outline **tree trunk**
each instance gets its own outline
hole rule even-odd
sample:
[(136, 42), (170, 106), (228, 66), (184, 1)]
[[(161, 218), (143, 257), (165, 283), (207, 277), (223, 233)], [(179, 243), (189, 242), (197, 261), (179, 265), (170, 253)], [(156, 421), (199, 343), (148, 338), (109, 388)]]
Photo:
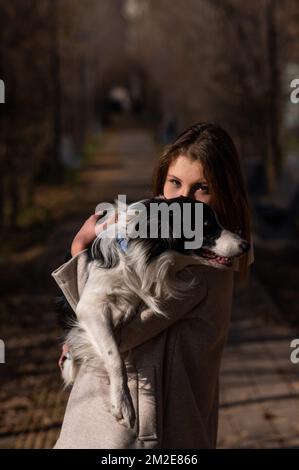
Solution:
[(60, 167), (60, 146), (62, 130), (62, 92), (61, 88), (60, 65), (59, 40), (59, 27), (58, 23), (59, 19), (59, 5), (58, 0), (49, 0), (48, 6), (49, 10), (49, 22), (50, 28), (49, 32), (50, 50), (50, 75), (52, 83), (53, 115), (52, 114), (53, 122), (53, 152), (51, 156), (50, 168), (52, 168), (55, 173)]
[(282, 166), (282, 155), (280, 143), (280, 130), (279, 107), (281, 90), (280, 75), (277, 46), (277, 32), (275, 24), (275, 13), (277, 4), (277, 0), (265, 0), (265, 15), (266, 37), (266, 51), (268, 79), (267, 110), (267, 146), (268, 150), (267, 155), (267, 170), (268, 190), (273, 191), (281, 174)]

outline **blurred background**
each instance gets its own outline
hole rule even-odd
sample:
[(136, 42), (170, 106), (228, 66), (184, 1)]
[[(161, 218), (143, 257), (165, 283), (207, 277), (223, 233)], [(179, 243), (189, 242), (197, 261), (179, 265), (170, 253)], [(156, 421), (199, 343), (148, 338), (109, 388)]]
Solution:
[(210, 121), (219, 123), (231, 134), (238, 148), (251, 204), (255, 259), (248, 285), (236, 288), (230, 336), (225, 351), (221, 373), (220, 420), (218, 446), (225, 448), (299, 447), (299, 364), (292, 364), (290, 342), (299, 336), (298, 297), (299, 167), (299, 103), (291, 101), (292, 81), (299, 78), (299, 4), (297, 0), (74, 0), (0, 0), (0, 75), (5, 103), (0, 105), (0, 292), (0, 336), (5, 346), (5, 363), (0, 363), (0, 448), (51, 448), (58, 436), (68, 394), (63, 392), (57, 363), (63, 338), (53, 306), (53, 299), (60, 293), (49, 273), (62, 264), (74, 235), (99, 202), (111, 201), (119, 194), (126, 194), (128, 201), (140, 199), (151, 193), (151, 176), (155, 161), (164, 146), (194, 122)]

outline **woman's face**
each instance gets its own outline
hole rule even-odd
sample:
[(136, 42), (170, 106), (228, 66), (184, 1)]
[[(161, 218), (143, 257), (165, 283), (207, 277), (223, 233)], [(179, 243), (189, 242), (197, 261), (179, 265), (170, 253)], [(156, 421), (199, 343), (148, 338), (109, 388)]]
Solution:
[(167, 199), (184, 196), (209, 204), (211, 201), (211, 197), (206, 179), (204, 177), (203, 168), (200, 162), (192, 160), (184, 155), (180, 155), (170, 164), (164, 185), (163, 192), (164, 197)]

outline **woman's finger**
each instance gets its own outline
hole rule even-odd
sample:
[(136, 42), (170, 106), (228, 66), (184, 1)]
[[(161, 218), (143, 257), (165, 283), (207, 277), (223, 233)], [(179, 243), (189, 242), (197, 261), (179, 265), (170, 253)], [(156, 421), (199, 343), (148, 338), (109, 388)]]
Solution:
[(63, 365), (66, 359), (66, 358), (64, 355), (61, 359), (60, 357), (58, 364), (61, 371), (63, 370)]
[(97, 220), (103, 216), (105, 211), (101, 211), (97, 212), (90, 217), (92, 217), (96, 220)]

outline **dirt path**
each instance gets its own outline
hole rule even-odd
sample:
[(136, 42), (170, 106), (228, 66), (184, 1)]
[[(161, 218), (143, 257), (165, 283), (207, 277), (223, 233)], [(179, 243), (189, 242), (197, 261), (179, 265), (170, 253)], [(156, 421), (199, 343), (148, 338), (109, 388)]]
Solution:
[(252, 276), (247, 289), (239, 292), (234, 300), (230, 333), (222, 364), (220, 379), (221, 399), (219, 436), (218, 445), (222, 448), (299, 448), (299, 364), (293, 364), (290, 360), (291, 349), (290, 344), (291, 340), (299, 337), (298, 332), (286, 325), (280, 312), (260, 283)]

